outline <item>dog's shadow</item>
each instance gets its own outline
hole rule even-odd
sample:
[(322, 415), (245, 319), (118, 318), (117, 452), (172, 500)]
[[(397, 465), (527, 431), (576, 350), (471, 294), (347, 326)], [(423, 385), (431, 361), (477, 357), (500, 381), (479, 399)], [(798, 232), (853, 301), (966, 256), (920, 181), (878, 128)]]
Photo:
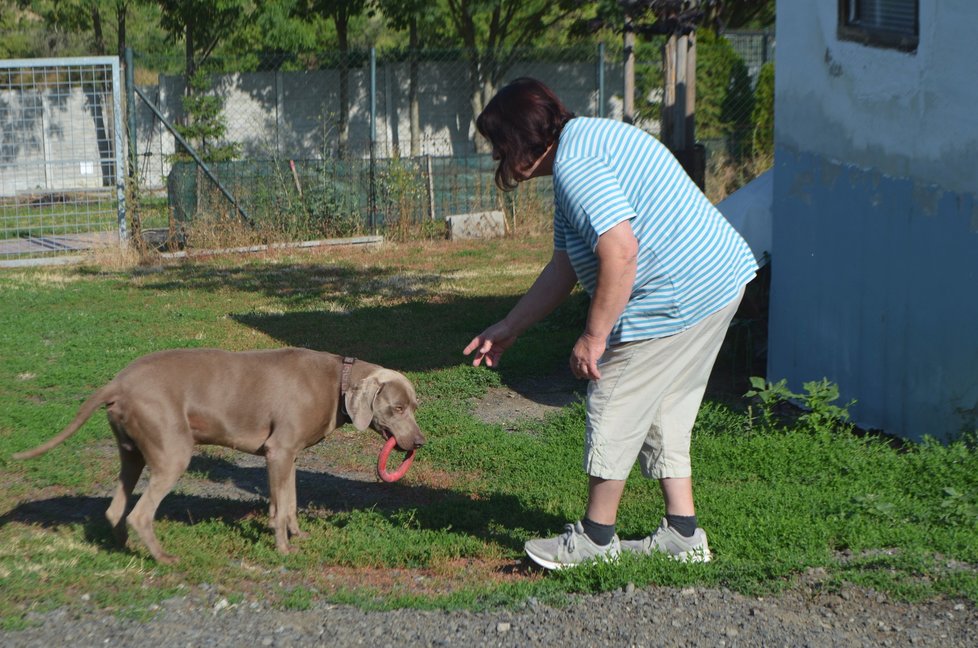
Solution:
[[(475, 499), (459, 491), (404, 482), (388, 483), (367, 480), (360, 475), (349, 477), (299, 468), (296, 474), (298, 504), (301, 517), (330, 516), (360, 510), (372, 510), (392, 521), (401, 512), (410, 511), (412, 523), (423, 529), (440, 530), (451, 528), (452, 532), (473, 536), (517, 551), (522, 545), (523, 537), (514, 531), (520, 529), (543, 533), (560, 527), (564, 519), (526, 505), (513, 495), (498, 493), (485, 494)], [(267, 520), (268, 506), (267, 470), (263, 460), (245, 459), (251, 466), (214, 456), (196, 455), (187, 471), (199, 479), (187, 480), (186, 475), (160, 504), (155, 519), (191, 524), (207, 520), (220, 521), (230, 526), (240, 526), (250, 519)], [(14, 522), (50, 528), (81, 523), (87, 541), (109, 551), (122, 549), (115, 543), (104, 515), (111, 497), (66, 495), (23, 502), (0, 517), (0, 528)], [(133, 500), (137, 500), (146, 484), (146, 474), (137, 486)], [(204, 487), (198, 477), (203, 477), (210, 483)]]

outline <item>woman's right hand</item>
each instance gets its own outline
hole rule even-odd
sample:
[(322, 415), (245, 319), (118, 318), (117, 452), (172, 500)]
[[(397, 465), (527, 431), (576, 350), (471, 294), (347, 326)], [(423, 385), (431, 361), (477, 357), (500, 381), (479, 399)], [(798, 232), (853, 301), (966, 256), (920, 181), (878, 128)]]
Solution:
[(478, 367), (484, 359), (487, 367), (497, 367), (503, 352), (515, 343), (517, 336), (506, 322), (503, 320), (491, 326), (477, 336), (467, 345), (463, 351), (466, 356), (475, 351), (472, 364)]

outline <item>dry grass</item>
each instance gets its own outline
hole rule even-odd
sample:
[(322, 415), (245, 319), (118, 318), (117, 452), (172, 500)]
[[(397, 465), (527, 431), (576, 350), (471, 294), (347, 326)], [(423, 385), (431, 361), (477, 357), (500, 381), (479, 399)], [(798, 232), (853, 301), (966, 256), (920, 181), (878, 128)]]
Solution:
[(755, 157), (739, 163), (734, 162), (728, 154), (718, 154), (713, 156), (708, 160), (706, 172), (706, 194), (713, 204), (717, 204), (773, 166), (773, 159), (768, 156)]

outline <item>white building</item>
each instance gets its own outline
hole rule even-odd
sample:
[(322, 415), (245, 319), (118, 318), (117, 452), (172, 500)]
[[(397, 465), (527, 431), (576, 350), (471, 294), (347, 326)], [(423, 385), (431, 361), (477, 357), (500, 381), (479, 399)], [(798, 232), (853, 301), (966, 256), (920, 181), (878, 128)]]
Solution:
[(839, 384), (843, 403), (855, 398), (853, 422), (917, 441), (928, 435), (945, 441), (978, 429), (978, 60), (972, 42), (978, 22), (978, 2), (971, 0), (780, 0), (777, 7), (777, 67), (770, 330), (768, 380), (786, 378), (795, 392), (804, 381), (826, 378)]

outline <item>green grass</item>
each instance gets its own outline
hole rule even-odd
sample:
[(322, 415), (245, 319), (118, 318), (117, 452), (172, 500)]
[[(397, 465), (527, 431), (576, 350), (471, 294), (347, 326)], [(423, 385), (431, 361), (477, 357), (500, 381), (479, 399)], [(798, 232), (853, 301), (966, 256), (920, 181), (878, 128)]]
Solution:
[[(521, 566), (522, 544), (529, 537), (554, 534), (582, 514), (587, 488), (581, 465), (584, 413), (581, 403), (565, 407), (543, 420), (502, 426), (483, 423), (472, 414), (472, 401), (490, 388), (531, 376), (548, 376), (561, 367), (583, 323), (584, 299), (578, 294), (509, 350), (499, 372), (470, 367), (460, 351), (471, 338), (513, 305), (548, 257), (548, 239), (462, 244), (413, 242), (376, 251), (340, 250), (264, 259), (245, 257), (132, 268), (94, 267), (11, 270), (0, 273), (0, 499), (0, 628), (25, 624), (25, 614), (89, 599), (88, 605), (139, 617), (148, 614), (153, 604), (201, 583), (211, 583), (228, 601), (260, 596), (285, 609), (304, 610), (323, 599), (368, 607), (471, 608), (516, 604), (530, 596), (558, 604), (568, 592), (604, 591), (626, 585), (723, 586), (750, 593), (776, 593), (811, 568), (825, 569), (827, 587), (856, 582), (912, 600), (941, 595), (978, 599), (978, 461), (967, 445), (924, 444), (903, 449), (836, 430), (770, 429), (738, 402), (716, 398), (703, 406), (692, 442), (697, 505), (717, 560), (707, 565), (680, 565), (664, 559), (634, 559), (547, 575)], [(105, 417), (97, 414), (68, 442), (35, 460), (14, 463), (9, 456), (57, 433), (72, 417), (80, 402), (132, 359), (153, 350), (178, 347), (268, 348), (296, 344), (351, 355), (405, 371), (417, 385), (421, 402), (418, 418), (429, 440), (405, 480), (393, 486), (345, 480), (343, 470), (369, 474), (377, 449), (347, 428), (308, 452), (337, 467), (337, 476), (305, 471), (300, 477), (301, 518), (309, 537), (296, 543), (299, 553), (281, 557), (265, 524), (265, 501), (235, 501), (178, 489), (163, 503), (156, 530), (167, 550), (181, 557), (178, 566), (157, 565), (137, 541), (127, 551), (115, 548), (103, 516), (119, 464)], [(663, 509), (658, 486), (633, 473), (622, 503), (618, 529), (623, 538), (644, 535), (657, 525)], [(226, 454), (193, 465), (186, 478), (234, 479), (253, 469), (224, 468)]]
[(81, 195), (68, 195), (65, 202), (56, 202), (51, 199), (38, 198), (37, 203), (0, 203), (0, 240), (20, 237), (29, 232), (32, 236), (40, 236), (93, 231), (112, 231), (118, 228), (117, 204), (114, 195), (103, 193), (91, 196)]

